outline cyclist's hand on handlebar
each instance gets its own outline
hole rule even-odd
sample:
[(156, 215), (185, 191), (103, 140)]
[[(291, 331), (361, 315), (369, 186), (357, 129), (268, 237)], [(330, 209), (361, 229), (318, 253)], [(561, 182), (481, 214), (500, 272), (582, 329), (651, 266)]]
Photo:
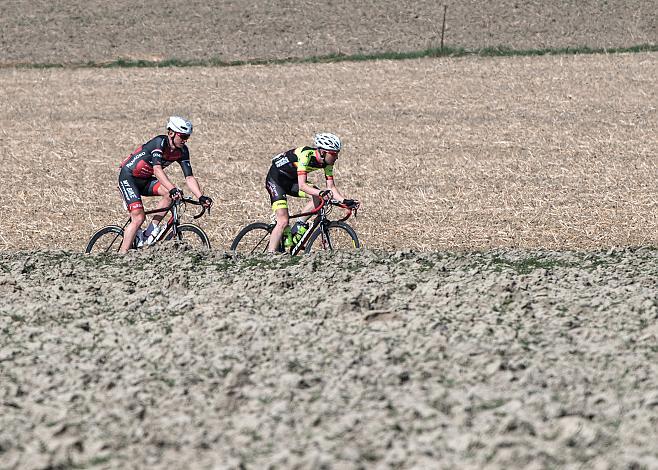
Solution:
[(348, 199), (344, 199), (342, 202), (347, 208), (354, 209), (358, 208), (360, 206), (360, 202), (358, 200)]
[(204, 207), (208, 209), (212, 206), (213, 202), (212, 198), (208, 197), (209, 196), (202, 195), (198, 200)]
[(182, 198), (183, 194), (183, 193), (179, 188), (175, 187), (169, 191), (169, 196), (170, 196), (172, 200), (178, 200)]
[(321, 190), (319, 194), (320, 198), (324, 199), (326, 201), (330, 201), (333, 197), (333, 193), (329, 190)]

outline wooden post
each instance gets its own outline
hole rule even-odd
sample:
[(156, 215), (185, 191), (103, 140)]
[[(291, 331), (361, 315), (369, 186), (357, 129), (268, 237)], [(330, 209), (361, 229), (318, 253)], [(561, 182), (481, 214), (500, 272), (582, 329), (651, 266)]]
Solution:
[(441, 52), (443, 52), (444, 46), (444, 36), (446, 20), (447, 9), (447, 5), (444, 5), (444, 12), (442, 25), (441, 36), (441, 43), (440, 48)]

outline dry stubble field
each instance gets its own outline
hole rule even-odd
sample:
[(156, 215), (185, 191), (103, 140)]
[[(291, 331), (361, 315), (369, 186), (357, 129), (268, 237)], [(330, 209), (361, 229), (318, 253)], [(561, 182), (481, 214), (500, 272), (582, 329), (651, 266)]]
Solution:
[[(96, 227), (123, 219), (116, 183), (117, 164), (140, 143), (160, 132), (169, 113), (187, 114), (197, 125), (190, 144), (195, 174), (219, 204), (205, 224), (215, 248), (226, 249), (242, 224), (269, 216), (267, 193), (262, 185), (271, 156), (294, 145), (310, 144), (313, 131), (326, 130), (338, 133), (346, 143), (338, 165), (337, 183), (349, 194), (365, 204), (356, 225), (366, 246), (375, 248), (460, 249), (499, 247), (589, 248), (656, 244), (656, 214), (657, 94), (658, 61), (655, 54), (491, 59), (444, 59), (308, 65), (254, 66), (226, 68), (68, 70), (0, 70), (0, 87), (5, 108), (2, 118), (4, 156), (0, 183), (11, 190), (11, 203), (4, 212), (0, 241), (2, 249), (53, 248), (80, 250)], [(179, 169), (171, 167), (168, 173), (180, 181)]]
[[(492, 59), (476, 58), (227, 68), (0, 70), (0, 143), (3, 148), (0, 182), (6, 190), (0, 229), (0, 468), (658, 468), (657, 328), (657, 257), (656, 245), (657, 55), (636, 54)], [(307, 2), (222, 3), (214, 10), (198, 4), (176, 15), (179, 4), (157, 6), (164, 24), (172, 25), (188, 12), (199, 25), (181, 45), (189, 58), (219, 55), (228, 59), (415, 49), (436, 43), (437, 8), (433, 2), (397, 3), (334, 2), (339, 20), (332, 30), (298, 26), (328, 6)], [(169, 113), (188, 114), (198, 127), (190, 144), (196, 174), (219, 204), (204, 223), (216, 250), (201, 254), (169, 247), (118, 257), (79, 254), (93, 229), (124, 217), (115, 188), (117, 163), (136, 146), (159, 131)], [(338, 165), (338, 182), (365, 205), (356, 227), (368, 250), (355, 254), (320, 254), (294, 259), (257, 257), (235, 260), (224, 252), (239, 226), (269, 214), (262, 182), (271, 154), (306, 142), (320, 128), (340, 133), (347, 145)], [(1, 63), (105, 61), (118, 57), (161, 59), (175, 28), (152, 28), (149, 4), (51, 2), (8, 3), (0, 20)], [(449, 7), (451, 45), (474, 47), (505, 44), (515, 47), (624, 46), (656, 41), (655, 9), (650, 3), (612, 2), (463, 2)], [(312, 282), (313, 293), (299, 294), (305, 280)]]

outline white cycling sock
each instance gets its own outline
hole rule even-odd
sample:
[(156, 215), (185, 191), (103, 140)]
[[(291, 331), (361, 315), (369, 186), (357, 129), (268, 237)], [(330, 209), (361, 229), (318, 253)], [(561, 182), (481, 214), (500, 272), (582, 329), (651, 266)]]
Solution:
[(151, 222), (148, 227), (144, 230), (144, 234), (145, 238), (146, 238), (151, 235), (151, 234), (157, 225), (152, 222)]

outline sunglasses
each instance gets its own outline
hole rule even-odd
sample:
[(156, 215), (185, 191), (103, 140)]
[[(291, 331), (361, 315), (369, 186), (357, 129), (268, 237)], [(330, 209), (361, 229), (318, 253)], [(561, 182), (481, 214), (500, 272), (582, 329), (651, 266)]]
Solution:
[(339, 153), (340, 152), (332, 151), (325, 150), (326, 154), (330, 156), (338, 157)]
[(190, 134), (176, 133), (179, 137), (181, 140), (185, 141), (189, 139), (190, 138)]

